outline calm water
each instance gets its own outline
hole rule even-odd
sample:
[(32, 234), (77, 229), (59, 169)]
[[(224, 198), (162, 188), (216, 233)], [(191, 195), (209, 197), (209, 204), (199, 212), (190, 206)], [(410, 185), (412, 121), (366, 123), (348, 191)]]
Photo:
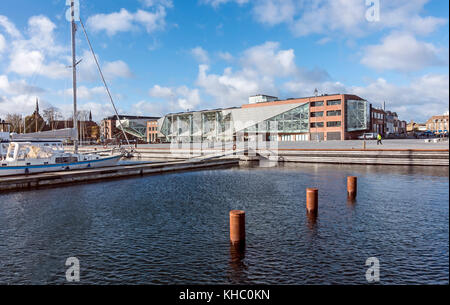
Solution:
[[(304, 165), (293, 167), (262, 169), (228, 169), (170, 174), (16, 193), (0, 194), (0, 284), (26, 284), (65, 283), (65, 260), (75, 255), (81, 263), (81, 283), (117, 284), (365, 284), (366, 258), (376, 256), (380, 262), (381, 284), (449, 284), (449, 181), (448, 168), (344, 166)], [(247, 240), (245, 252), (237, 253), (229, 247), (228, 211), (232, 209), (246, 210)], [(319, 215), (315, 222), (305, 216), (305, 187), (319, 187)], [(346, 175), (358, 175), (358, 197), (355, 203), (346, 202)]]

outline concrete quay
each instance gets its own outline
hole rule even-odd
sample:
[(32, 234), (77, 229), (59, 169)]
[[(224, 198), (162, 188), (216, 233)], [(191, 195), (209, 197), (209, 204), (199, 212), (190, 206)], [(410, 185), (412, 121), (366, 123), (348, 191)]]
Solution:
[[(403, 143), (403, 149), (396, 145), (386, 145), (386, 147), (374, 146), (365, 147), (365, 149), (352, 147), (348, 149), (350, 143), (336, 143), (334, 148), (328, 147), (329, 143), (317, 146), (311, 145), (306, 148), (302, 145), (292, 146), (284, 144), (279, 145), (278, 149), (266, 149), (262, 148), (254, 150), (252, 155), (262, 159), (279, 162), (310, 163), (350, 164), (381, 165), (435, 166), (449, 166), (449, 150), (445, 143), (439, 143), (439, 145), (424, 145), (424, 142), (419, 143)], [(159, 145), (152, 146), (148, 145), (138, 146), (134, 154), (137, 158), (160, 160), (201, 160), (219, 158), (240, 159), (242, 165), (248, 160), (242, 150), (233, 151), (232, 147), (226, 146), (223, 150), (221, 147), (201, 149), (197, 148), (172, 148), (168, 145), (165, 146)], [(93, 147), (85, 148), (85, 151), (93, 151)], [(251, 163), (255, 164), (254, 157)]]
[(182, 161), (173, 162), (155, 163), (144, 163), (124, 164), (111, 167), (55, 172), (38, 174), (24, 175), (20, 175), (8, 177), (0, 177), (0, 192), (54, 186), (98, 181), (135, 176), (141, 176), (149, 174), (155, 174), (212, 168), (217, 168), (237, 166), (240, 162), (236, 159), (221, 159), (218, 160)]
[(374, 149), (358, 150), (332, 150), (284, 149), (278, 151), (279, 158), (286, 162), (309, 163), (349, 164), (374, 165), (396, 165), (419, 166), (449, 166), (449, 151), (444, 149), (440, 150), (410, 149), (403, 149), (381, 150)]

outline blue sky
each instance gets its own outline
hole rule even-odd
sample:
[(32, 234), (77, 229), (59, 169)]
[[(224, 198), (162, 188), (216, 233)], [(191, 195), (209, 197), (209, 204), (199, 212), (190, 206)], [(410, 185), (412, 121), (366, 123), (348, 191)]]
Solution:
[[(261, 93), (285, 98), (311, 96), (316, 88), (322, 93), (343, 93), (356, 94), (379, 106), (386, 100), (387, 108), (398, 112), (401, 118), (406, 120), (425, 121), (429, 116), (448, 112), (449, 88), (448, 64), (449, 49), (448, 1), (404, 0), (378, 0), (367, 5), (365, 0), (201, 0), (80, 0), (80, 15), (85, 24), (121, 114), (162, 115), (169, 112), (236, 106), (246, 103), (248, 96)], [(70, 43), (70, 25), (65, 18), (66, 0), (40, 1), (16, 0), (12, 3), (0, 2), (0, 118), (9, 113), (32, 113), (36, 97), (40, 99), (41, 109), (52, 106), (59, 108), (64, 116), (70, 116), (71, 106)], [(83, 59), (79, 66), (79, 109), (92, 111), (95, 120), (99, 120), (113, 111), (98, 75), (80, 27), (77, 35), (78, 57)], [(366, 17), (367, 11), (375, 11), (379, 6), (379, 19), (373, 20)]]

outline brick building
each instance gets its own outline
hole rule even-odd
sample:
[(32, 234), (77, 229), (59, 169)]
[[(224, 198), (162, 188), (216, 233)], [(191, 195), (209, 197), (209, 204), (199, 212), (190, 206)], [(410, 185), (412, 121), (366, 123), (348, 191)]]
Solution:
[(147, 122), (147, 143), (155, 143), (157, 142), (158, 126), (158, 121), (156, 120), (151, 120)]
[(446, 115), (437, 115), (433, 116), (427, 120), (426, 124), (427, 128), (427, 130), (431, 131), (435, 133), (444, 133), (448, 132), (449, 116), (448, 114)]

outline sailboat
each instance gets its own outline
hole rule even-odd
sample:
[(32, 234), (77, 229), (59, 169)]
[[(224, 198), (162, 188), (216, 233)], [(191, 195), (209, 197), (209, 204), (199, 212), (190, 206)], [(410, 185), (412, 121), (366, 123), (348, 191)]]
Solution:
[[(126, 152), (121, 153), (113, 156), (105, 156), (97, 154), (83, 154), (78, 152), (78, 131), (77, 110), (77, 91), (76, 80), (77, 74), (76, 67), (79, 62), (76, 61), (75, 37), (76, 29), (75, 17), (74, 0), (71, 0), (71, 22), (72, 44), (72, 61), (73, 83), (73, 100), (74, 114), (73, 118), (74, 128), (74, 153), (66, 152), (60, 149), (38, 145), (31, 142), (10, 142), (7, 150), (6, 155), (0, 156), (0, 176), (41, 173), (46, 172), (103, 167), (116, 165)], [(103, 80), (104, 81), (101, 71), (99, 70)], [(109, 95), (110, 95), (108, 87), (107, 89)]]

